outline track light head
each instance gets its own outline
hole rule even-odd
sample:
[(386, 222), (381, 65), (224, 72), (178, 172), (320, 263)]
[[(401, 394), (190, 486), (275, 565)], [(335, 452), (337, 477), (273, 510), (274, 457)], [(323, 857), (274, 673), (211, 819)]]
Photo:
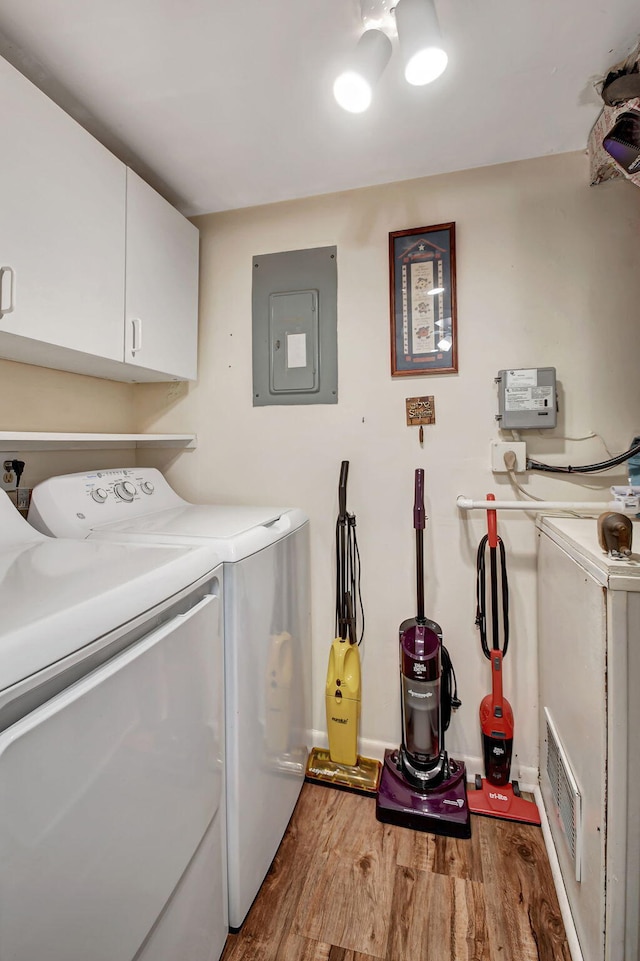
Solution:
[(390, 59), (392, 47), (389, 39), (385, 33), (376, 29), (369, 29), (361, 36), (348, 69), (338, 76), (333, 87), (334, 96), (339, 105), (349, 112), (358, 113), (365, 111), (370, 106), (374, 86)]
[(442, 44), (442, 39), (433, 0), (399, 0), (395, 8), (396, 19), (399, 41), (405, 67), (405, 78), (411, 85), (423, 85), (433, 81), (442, 74), (448, 64), (448, 58)]

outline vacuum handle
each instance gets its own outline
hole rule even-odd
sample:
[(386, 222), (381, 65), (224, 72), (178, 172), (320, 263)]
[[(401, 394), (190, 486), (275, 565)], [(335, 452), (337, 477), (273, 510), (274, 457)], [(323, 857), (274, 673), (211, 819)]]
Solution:
[(414, 517), (414, 528), (416, 531), (425, 529), (424, 487), (424, 469), (416, 469), (415, 474), (415, 491), (413, 517)]
[[(498, 541), (497, 534), (497, 512), (488, 508), (487, 513), (488, 543), (489, 547), (495, 549), (497, 546)], [(495, 495), (491, 493), (486, 496), (487, 501), (495, 501)]]
[[(494, 652), (499, 649), (499, 630), (497, 552), (498, 541), (497, 530), (497, 511), (488, 509), (487, 514), (488, 540), (490, 563), (490, 580), (492, 635), (492, 647)], [(495, 500), (494, 494), (487, 494), (487, 501)]]
[(339, 482), (339, 516), (340, 520), (346, 520), (347, 486), (347, 482), (349, 465), (349, 461), (342, 461)]
[(417, 617), (418, 623), (423, 622), (425, 617), (424, 608), (424, 569), (423, 546), (423, 534), (425, 527), (424, 488), (424, 469), (415, 469), (415, 490), (413, 516), (414, 526), (416, 533), (416, 583)]
[[(491, 704), (492, 716), (502, 718), (504, 714), (504, 702), (502, 676), (503, 652), (498, 649), (494, 649), (491, 653), (492, 685), (492, 691)], [(496, 709), (500, 712), (496, 715)]]

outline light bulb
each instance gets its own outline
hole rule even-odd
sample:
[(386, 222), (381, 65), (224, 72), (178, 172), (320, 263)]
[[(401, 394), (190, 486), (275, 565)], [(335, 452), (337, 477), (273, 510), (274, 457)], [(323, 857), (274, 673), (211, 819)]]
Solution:
[(447, 66), (448, 59), (443, 43), (433, 0), (398, 0), (395, 11), (400, 46), (405, 66), (405, 78), (411, 85), (422, 85), (430, 83), (440, 76)]
[(334, 83), (333, 90), (335, 99), (342, 108), (353, 113), (362, 113), (370, 106), (372, 98), (372, 87), (362, 75), (354, 71), (346, 71), (338, 77)]
[(360, 38), (348, 65), (350, 68), (341, 74), (334, 83), (333, 90), (335, 99), (342, 108), (353, 113), (361, 113), (371, 105), (373, 88), (380, 77), (390, 57), (392, 48), (391, 41), (382, 31), (375, 29), (368, 29)]
[(405, 78), (411, 85), (425, 85), (432, 82), (440, 76), (446, 68), (448, 61), (445, 51), (437, 47), (429, 47), (418, 51), (408, 62), (405, 68)]

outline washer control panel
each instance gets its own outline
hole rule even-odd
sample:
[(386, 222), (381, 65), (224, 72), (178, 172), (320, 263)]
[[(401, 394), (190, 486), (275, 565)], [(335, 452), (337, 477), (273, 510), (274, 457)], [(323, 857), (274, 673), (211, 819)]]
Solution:
[(148, 513), (185, 506), (186, 502), (172, 489), (162, 474), (156, 468), (136, 468), (108, 469), (83, 473), (63, 475), (46, 480), (34, 489), (29, 520), (38, 529), (56, 536), (87, 536), (93, 528), (133, 519)]
[(131, 503), (141, 495), (148, 499), (154, 494), (156, 487), (152, 480), (145, 477), (143, 472), (132, 469), (124, 469), (120, 470), (107, 470), (84, 476), (84, 491), (96, 504), (107, 505), (109, 501)]

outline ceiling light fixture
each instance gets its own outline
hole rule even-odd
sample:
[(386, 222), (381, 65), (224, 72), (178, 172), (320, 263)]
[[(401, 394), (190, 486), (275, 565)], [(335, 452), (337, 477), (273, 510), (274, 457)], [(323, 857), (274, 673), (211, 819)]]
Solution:
[(337, 78), (333, 88), (334, 96), (339, 105), (349, 112), (358, 113), (365, 111), (371, 103), (373, 88), (390, 59), (392, 48), (391, 42), (386, 34), (376, 29), (369, 29), (361, 36), (356, 48), (351, 66)]
[(424, 85), (436, 79), (447, 66), (448, 58), (443, 46), (437, 17), (433, 0), (400, 0), (393, 6), (394, 0), (360, 0), (362, 22), (367, 28), (360, 38), (348, 67), (334, 82), (333, 90), (335, 99), (342, 108), (353, 113), (361, 113), (371, 105), (374, 87), (382, 74), (390, 58), (392, 50), (391, 37), (398, 37), (404, 64), (404, 74), (407, 81), (414, 85)]
[(411, 85), (422, 85), (430, 83), (442, 74), (448, 64), (448, 58), (442, 44), (442, 39), (433, 0), (398, 0), (395, 10), (396, 21), (401, 51), (405, 66), (405, 78)]

